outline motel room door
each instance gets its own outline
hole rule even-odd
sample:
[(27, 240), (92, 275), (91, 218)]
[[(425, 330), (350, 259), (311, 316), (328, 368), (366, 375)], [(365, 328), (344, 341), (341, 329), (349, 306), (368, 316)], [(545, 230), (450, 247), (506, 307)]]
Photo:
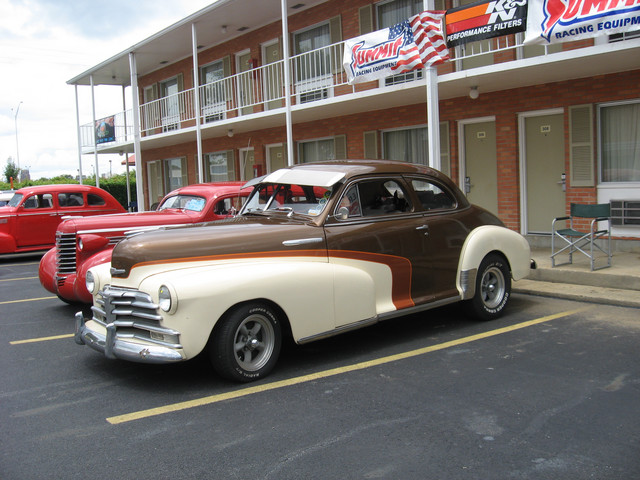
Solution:
[(493, 213), (498, 215), (497, 164), (496, 141), (496, 133), (495, 120), (490, 118), (459, 122), (459, 137), (465, 140), (460, 145), (461, 172), (460, 185), (470, 202), (485, 208)]
[(523, 233), (532, 234), (547, 234), (551, 232), (552, 219), (565, 215), (565, 187), (563, 178), (565, 173), (564, 115), (562, 110), (551, 110), (539, 113), (533, 112), (521, 115), (519, 119), (521, 159), (521, 176), (524, 171), (524, 192), (523, 199), (525, 204), (522, 209), (525, 215), (521, 222), (527, 227)]

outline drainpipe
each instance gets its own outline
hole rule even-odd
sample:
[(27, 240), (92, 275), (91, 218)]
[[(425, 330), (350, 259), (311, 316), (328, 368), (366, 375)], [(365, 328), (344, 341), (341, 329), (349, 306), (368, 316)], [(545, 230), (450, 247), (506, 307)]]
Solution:
[(289, 49), (289, 36), (288, 27), (287, 4), (287, 0), (281, 0), (281, 11), (282, 21), (283, 43), (284, 71), (284, 79), (283, 84), (285, 93), (286, 119), (287, 153), (287, 162), (290, 167), (294, 162), (293, 147), (292, 121), (291, 114), (290, 70)]

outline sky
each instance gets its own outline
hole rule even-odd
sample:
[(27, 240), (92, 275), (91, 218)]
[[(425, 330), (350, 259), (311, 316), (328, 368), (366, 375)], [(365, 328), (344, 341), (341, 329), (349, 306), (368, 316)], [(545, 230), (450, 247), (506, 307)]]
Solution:
[[(182, 0), (178, 1), (154, 0), (112, 0), (106, 3), (84, 0), (0, 0), (0, 172), (1, 178), (9, 158), (22, 168), (28, 168), (32, 179), (45, 178), (66, 174), (76, 176), (78, 172), (78, 149), (75, 88), (65, 82), (94, 66), (208, 5), (215, 0)], [(110, 115), (122, 109), (122, 87), (96, 87), (96, 119)], [(91, 87), (78, 87), (80, 124), (91, 123)], [(117, 155), (98, 155), (100, 173), (124, 173), (123, 158)], [(82, 155), (82, 168), (85, 175), (93, 171), (95, 156), (91, 155)]]

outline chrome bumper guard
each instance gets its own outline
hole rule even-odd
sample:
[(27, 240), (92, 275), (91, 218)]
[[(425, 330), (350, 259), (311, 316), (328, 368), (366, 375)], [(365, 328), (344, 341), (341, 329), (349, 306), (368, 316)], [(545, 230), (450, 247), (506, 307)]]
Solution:
[(140, 344), (136, 342), (128, 341), (124, 338), (119, 338), (116, 332), (116, 326), (112, 323), (106, 325), (107, 336), (87, 328), (82, 311), (75, 314), (75, 332), (74, 339), (77, 344), (82, 345), (86, 345), (99, 352), (103, 353), (107, 358), (114, 359), (120, 359), (137, 362), (146, 363), (155, 363), (160, 364), (178, 362), (185, 359), (179, 351), (171, 348), (159, 345)]

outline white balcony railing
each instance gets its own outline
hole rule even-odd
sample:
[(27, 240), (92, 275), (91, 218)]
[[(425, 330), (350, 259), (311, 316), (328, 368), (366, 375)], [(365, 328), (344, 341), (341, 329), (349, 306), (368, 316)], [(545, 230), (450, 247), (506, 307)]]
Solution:
[[(284, 62), (282, 60), (200, 86), (200, 123), (205, 124), (279, 108), (285, 106), (284, 75)], [(354, 92), (352, 87), (344, 88), (347, 84), (347, 76), (342, 66), (344, 42), (332, 45), (294, 56), (289, 59), (291, 76), (290, 82), (292, 105), (318, 101), (337, 95)], [(196, 126), (194, 88), (140, 105), (140, 126), (143, 137)], [(473, 43), (450, 50), (454, 70), (463, 70), (535, 55), (549, 55), (553, 51), (545, 49), (533, 50), (522, 45), (523, 35), (512, 35)], [(116, 114), (116, 142), (131, 141), (133, 137), (132, 116), (131, 111)], [(82, 127), (82, 146), (86, 148), (93, 147), (94, 127), (90, 124)], [(421, 75), (407, 75), (401, 82), (421, 80)], [(367, 88), (384, 88), (397, 82), (382, 82)], [(503, 59), (495, 55), (505, 53)], [(343, 87), (338, 93), (336, 87)]]

